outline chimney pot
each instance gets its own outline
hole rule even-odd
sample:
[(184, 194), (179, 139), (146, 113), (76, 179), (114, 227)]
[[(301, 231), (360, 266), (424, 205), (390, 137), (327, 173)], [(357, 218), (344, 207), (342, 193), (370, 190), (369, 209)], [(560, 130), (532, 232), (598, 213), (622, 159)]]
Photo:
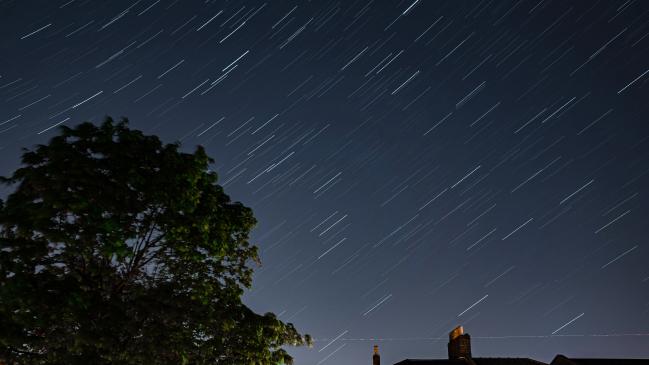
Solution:
[(464, 326), (457, 326), (456, 328), (452, 330), (449, 334), (449, 340), (452, 340), (463, 334), (464, 334), (463, 327)]
[(380, 357), (377, 345), (374, 345), (373, 348), (372, 365), (380, 365)]

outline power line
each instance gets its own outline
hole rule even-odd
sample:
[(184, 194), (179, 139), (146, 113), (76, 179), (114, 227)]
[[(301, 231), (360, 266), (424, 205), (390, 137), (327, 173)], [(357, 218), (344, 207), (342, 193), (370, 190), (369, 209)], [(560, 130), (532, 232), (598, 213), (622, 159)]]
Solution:
[[(513, 339), (529, 339), (552, 338), (581, 337), (649, 337), (649, 333), (611, 333), (607, 334), (565, 334), (543, 335), (519, 335), (497, 336), (471, 336), (471, 340), (490, 340)], [(408, 337), (386, 338), (340, 338), (339, 341), (448, 341), (448, 336), (443, 336), (441, 337)], [(315, 342), (328, 341), (332, 340), (329, 338), (321, 338), (312, 340)]]

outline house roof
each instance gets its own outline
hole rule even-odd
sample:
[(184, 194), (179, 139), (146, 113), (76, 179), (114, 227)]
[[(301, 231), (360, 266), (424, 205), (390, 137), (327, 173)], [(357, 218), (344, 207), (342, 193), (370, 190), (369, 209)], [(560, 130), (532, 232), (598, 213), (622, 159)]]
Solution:
[[(546, 365), (548, 364), (527, 358), (489, 358), (473, 357), (472, 360), (475, 365)], [(458, 360), (440, 359), (407, 359), (393, 365), (473, 365), (471, 362), (459, 359)], [(583, 364), (586, 365), (606, 365), (604, 364)], [(553, 364), (556, 365), (574, 365), (574, 364)], [(643, 364), (627, 364), (630, 365), (645, 365)], [(621, 365), (627, 365), (626, 363)], [(578, 365), (582, 364), (575, 364)]]
[(394, 364), (395, 365), (467, 365), (463, 360), (461, 360), (437, 359), (406, 359)]
[(569, 358), (563, 355), (558, 355), (552, 360), (551, 365), (649, 365), (649, 359), (616, 359), (588, 358)]

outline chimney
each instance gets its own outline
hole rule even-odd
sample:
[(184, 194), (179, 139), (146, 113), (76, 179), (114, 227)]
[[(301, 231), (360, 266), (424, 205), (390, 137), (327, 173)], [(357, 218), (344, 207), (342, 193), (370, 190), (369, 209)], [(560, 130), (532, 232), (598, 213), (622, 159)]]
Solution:
[(450, 332), (449, 336), (448, 351), (448, 356), (450, 360), (454, 360), (462, 358), (469, 359), (471, 358), (471, 353), (470, 334), (464, 334), (463, 327), (458, 325), (454, 330)]
[(380, 365), (380, 356), (378, 350), (378, 346), (374, 344), (373, 348), (372, 365)]

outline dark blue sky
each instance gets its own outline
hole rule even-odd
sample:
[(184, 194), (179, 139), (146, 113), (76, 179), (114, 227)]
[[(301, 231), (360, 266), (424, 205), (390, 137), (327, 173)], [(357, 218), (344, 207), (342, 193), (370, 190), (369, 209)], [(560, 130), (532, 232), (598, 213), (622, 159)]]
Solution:
[(297, 364), (362, 364), (371, 362), (371, 346), (378, 343), (385, 365), (414, 357), (445, 358), (447, 332), (461, 323), (472, 336), (474, 356), (527, 356), (548, 362), (554, 356), (649, 357), (649, 123), (649, 4), (643, 1), (332, 1), (196, 1), (180, 0), (92, 1), (70, 0), (42, 1), (0, 1), (0, 174), (9, 175), (19, 162), (20, 148), (47, 142), (56, 132), (56, 125), (102, 120), (105, 115), (130, 117), (131, 126), (172, 142), (178, 139), (189, 152), (201, 143), (216, 161), (214, 168), (229, 195), (253, 208), (260, 223), (252, 235), (264, 261), (245, 300), (256, 311), (272, 311), (316, 338), (315, 348), (292, 350)]

